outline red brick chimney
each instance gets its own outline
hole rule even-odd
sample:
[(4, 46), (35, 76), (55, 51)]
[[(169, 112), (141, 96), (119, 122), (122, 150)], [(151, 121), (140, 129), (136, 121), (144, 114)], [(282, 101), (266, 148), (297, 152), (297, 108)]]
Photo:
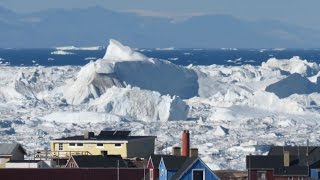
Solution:
[(184, 130), (182, 134), (182, 151), (181, 155), (184, 156), (189, 157), (190, 141), (189, 135), (190, 137), (190, 135), (188, 130)]

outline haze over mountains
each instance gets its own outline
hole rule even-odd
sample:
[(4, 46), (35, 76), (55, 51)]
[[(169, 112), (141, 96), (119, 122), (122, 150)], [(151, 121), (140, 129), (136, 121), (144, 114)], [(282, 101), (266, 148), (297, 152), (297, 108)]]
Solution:
[(183, 21), (175, 21), (166, 18), (162, 18), (141, 16), (131, 13), (119, 12), (115, 12), (98, 7), (93, 7), (85, 9), (75, 9), (71, 10), (57, 9), (51, 9), (35, 13), (19, 14), (4, 8), (0, 8), (0, 48), (18, 48), (53, 47), (65, 45), (87, 46), (98, 45), (103, 45), (106, 40), (110, 38), (115, 38), (120, 40), (135, 47), (159, 47), (214, 48), (228, 47), (247, 48), (279, 47), (298, 48), (312, 48), (319, 47), (320, 43), (320, 34), (319, 30), (314, 30), (270, 20), (252, 21), (241, 20), (228, 15), (210, 15), (193, 17)]

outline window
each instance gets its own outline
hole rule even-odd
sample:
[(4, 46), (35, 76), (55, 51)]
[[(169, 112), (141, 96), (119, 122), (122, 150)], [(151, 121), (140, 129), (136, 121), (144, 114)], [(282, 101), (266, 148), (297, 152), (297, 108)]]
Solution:
[(257, 179), (260, 180), (266, 180), (267, 179), (266, 176), (266, 172), (264, 171), (258, 171), (257, 174)]
[(293, 177), (288, 177), (288, 180), (293, 180)]
[(161, 169), (160, 176), (164, 176), (164, 169)]
[(150, 180), (153, 180), (154, 174), (153, 173), (153, 169), (149, 169), (150, 176)]
[(69, 146), (74, 147), (75, 145), (75, 143), (69, 143)]
[(192, 174), (193, 180), (204, 180), (204, 169), (194, 169), (192, 172)]
[(303, 180), (305, 178), (302, 177), (298, 177), (298, 180)]
[(103, 147), (103, 144), (101, 143), (97, 143), (97, 147)]
[(77, 146), (83, 146), (83, 143), (77, 143)]
[(63, 149), (63, 144), (61, 143), (59, 143), (58, 148), (59, 151), (62, 151)]
[(121, 148), (121, 144), (120, 143), (116, 143), (115, 145), (114, 143), (114, 146), (119, 148), (120, 146)]
[(72, 168), (76, 168), (76, 165), (74, 163), (70, 163), (70, 167)]

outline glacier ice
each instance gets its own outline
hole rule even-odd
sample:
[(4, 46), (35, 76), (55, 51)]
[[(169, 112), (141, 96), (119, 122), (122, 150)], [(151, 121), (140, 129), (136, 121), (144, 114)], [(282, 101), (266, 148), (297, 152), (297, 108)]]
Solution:
[[(134, 135), (157, 135), (156, 153), (166, 153), (171, 147), (180, 145), (180, 138), (182, 129), (188, 129), (191, 134), (191, 147), (199, 147), (199, 156), (213, 169), (245, 169), (245, 157), (248, 153), (257, 154), (265, 154), (270, 144), (279, 145), (289, 144), (298, 145), (306, 145), (306, 138), (310, 140), (310, 145), (318, 145), (320, 132), (320, 93), (316, 91), (309, 91), (310, 85), (319, 87), (319, 65), (296, 57), (282, 60), (272, 58), (259, 66), (246, 65), (236, 66), (213, 65), (207, 66), (178, 66), (164, 60), (149, 58), (112, 39), (104, 58), (90, 62), (82, 67), (75, 66), (53, 67), (22, 67), (0, 66), (0, 132), (0, 142), (16, 141), (22, 143), (30, 153), (39, 148), (48, 147), (50, 139), (80, 134), (84, 129), (98, 132), (103, 128), (131, 130)], [(267, 87), (273, 87), (272, 92), (266, 92)], [(297, 79), (302, 85), (292, 84)], [(293, 91), (296, 87), (300, 91)]]
[(168, 61), (156, 59), (148, 58), (115, 40), (110, 40), (110, 44), (107, 48), (106, 54), (103, 59), (100, 59), (94, 62), (91, 62), (86, 65), (80, 70), (74, 83), (68, 88), (66, 88), (65, 97), (68, 103), (77, 105), (99, 97), (106, 92), (107, 89), (113, 86), (123, 87), (128, 84), (142, 88), (142, 89), (158, 91), (163, 95), (167, 94), (180, 96), (182, 98), (192, 97), (198, 95), (198, 89), (197, 74), (192, 70), (173, 64)]

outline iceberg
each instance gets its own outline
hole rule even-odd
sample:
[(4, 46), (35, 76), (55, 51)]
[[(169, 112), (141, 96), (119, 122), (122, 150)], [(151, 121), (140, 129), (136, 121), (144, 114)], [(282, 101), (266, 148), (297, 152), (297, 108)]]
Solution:
[(111, 39), (105, 55), (103, 58), (93, 62), (92, 61), (80, 69), (76, 79), (66, 90), (64, 94), (66, 99), (69, 104), (79, 104), (87, 102), (91, 99), (96, 99), (106, 92), (107, 89), (113, 86), (120, 87), (124, 87), (129, 84), (147, 90), (156, 91), (163, 95), (179, 96), (182, 98), (189, 98), (198, 95), (198, 81), (197, 73), (193, 70), (185, 68), (186, 67), (176, 65), (168, 61), (164, 60), (149, 58), (142, 54), (133, 50), (129, 47), (123, 45), (118, 41)]

